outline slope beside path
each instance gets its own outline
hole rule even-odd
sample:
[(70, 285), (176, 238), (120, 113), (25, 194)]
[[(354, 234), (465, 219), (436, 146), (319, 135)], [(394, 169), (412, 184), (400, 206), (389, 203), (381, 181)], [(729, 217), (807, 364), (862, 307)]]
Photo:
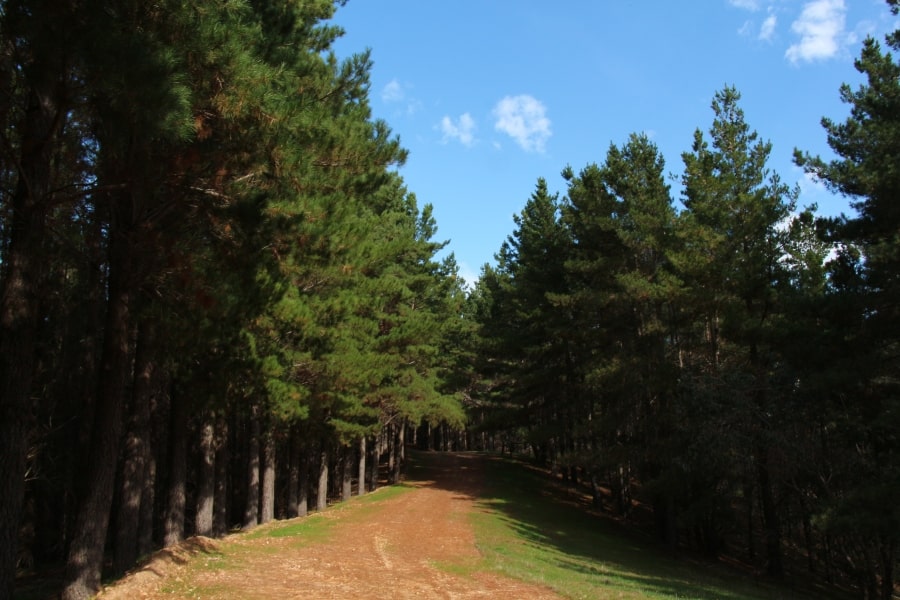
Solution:
[[(304, 540), (302, 531), (295, 536), (271, 537), (262, 529), (251, 535), (234, 535), (219, 541), (196, 537), (177, 547), (161, 551), (142, 568), (100, 594), (102, 600), (143, 598), (158, 599), (190, 596), (194, 598), (346, 598), (350, 597), (467, 599), (472, 598), (518, 598), (541, 599), (559, 598), (550, 590), (478, 570), (479, 556), (469, 516), (476, 509), (484, 473), (483, 458), (469, 454), (429, 454), (414, 478), (405, 482), (410, 490), (397, 494), (386, 488), (361, 501), (345, 503), (308, 519), (329, 519), (328, 534)], [(293, 521), (280, 521), (265, 528), (280, 528), (292, 525)]]

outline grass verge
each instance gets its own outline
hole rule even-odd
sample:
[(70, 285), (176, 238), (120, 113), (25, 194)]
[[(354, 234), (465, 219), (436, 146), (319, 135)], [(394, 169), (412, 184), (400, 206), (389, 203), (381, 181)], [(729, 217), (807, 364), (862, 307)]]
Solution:
[(521, 580), (543, 585), (568, 598), (600, 599), (613, 598), (677, 598), (743, 600), (793, 598), (811, 598), (802, 592), (775, 586), (715, 562), (705, 563), (674, 558), (653, 542), (613, 522), (567, 504), (549, 492), (547, 479), (512, 461), (491, 457), (487, 461), (486, 488), (479, 504), (481, 510), (473, 515), (477, 544), (484, 558), (479, 567)]

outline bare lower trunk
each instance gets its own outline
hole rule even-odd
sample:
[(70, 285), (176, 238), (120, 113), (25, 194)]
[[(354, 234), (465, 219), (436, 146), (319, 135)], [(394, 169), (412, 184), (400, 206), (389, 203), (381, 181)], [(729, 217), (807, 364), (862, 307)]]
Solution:
[(168, 499), (164, 531), (164, 546), (170, 546), (183, 540), (185, 533), (187, 462), (187, 414), (186, 399), (171, 393), (170, 398), (171, 413)]
[(310, 484), (310, 461), (307, 452), (302, 452), (300, 456), (300, 461), (298, 467), (298, 489), (297, 516), (302, 517), (308, 515), (308, 503)]
[(145, 320), (139, 329), (135, 361), (131, 413), (127, 434), (124, 441), (122, 474), (118, 512), (116, 517), (115, 548), (113, 571), (117, 574), (122, 574), (135, 563), (138, 557), (138, 535), (140, 527), (141, 508), (146, 479), (145, 473), (150, 452), (150, 411), (153, 375), (155, 366), (154, 354), (155, 328), (151, 322)]
[(300, 462), (302, 459), (302, 442), (299, 433), (299, 429), (297, 425), (292, 425), (290, 429), (290, 433), (288, 445), (288, 459), (287, 514), (287, 518), (293, 518), (298, 516)]
[(169, 387), (169, 377), (161, 368), (156, 369), (153, 384), (153, 393), (151, 398), (150, 437), (143, 485), (138, 543), (138, 556), (145, 556), (158, 547), (156, 531), (157, 525), (157, 515), (158, 474), (163, 470), (159, 467), (167, 461), (168, 453), (168, 414), (170, 402), (168, 394), (162, 392)]
[(369, 473), (368, 477), (369, 483), (368, 487), (369, 491), (375, 491), (378, 487), (378, 476), (380, 460), (379, 445), (377, 438), (374, 438), (372, 442), (370, 451), (371, 455), (368, 462), (368, 469)]
[(327, 502), (329, 474), (328, 462), (329, 458), (327, 450), (323, 447), (320, 453), (316, 508), (317, 511), (323, 511), (327, 506)]
[(206, 415), (200, 427), (199, 444), (199, 455), (200, 462), (198, 472), (196, 519), (195, 523), (196, 533), (203, 536), (211, 536), (213, 532), (215, 489), (215, 476), (216, 472), (215, 457), (216, 453), (214, 419), (213, 415)]
[(757, 465), (759, 489), (761, 500), (765, 530), (767, 561), (767, 574), (773, 577), (779, 578), (784, 576), (782, 553), (781, 527), (772, 487), (768, 462), (768, 448), (759, 448)]
[(220, 414), (217, 419), (216, 428), (214, 511), (214, 535), (223, 536), (229, 530), (228, 474), (229, 453), (228, 432), (228, 421), (224, 414)]
[(364, 495), (366, 492), (366, 454), (367, 450), (366, 445), (366, 439), (363, 435), (359, 441), (358, 481), (358, 495)]
[(254, 404), (251, 408), (249, 427), (249, 432), (247, 462), (247, 495), (243, 523), (244, 528), (251, 528), (258, 525), (260, 472), (260, 433), (259, 408)]
[(353, 452), (350, 446), (343, 446), (341, 450), (341, 474), (342, 480), (341, 497), (342, 501), (346, 501), (350, 499), (352, 494), (352, 484)]
[(132, 298), (131, 283), (125, 279), (131, 274), (130, 244), (125, 233), (111, 233), (110, 268), (107, 315), (95, 416), (86, 477), (86, 494), (77, 515), (67, 560), (64, 589), (62, 595), (65, 600), (81, 600), (96, 594), (100, 585), (104, 550), (114, 487), (123, 409), (122, 399), (129, 370), (131, 304)]
[(274, 433), (270, 428), (265, 434), (263, 438), (263, 457), (262, 482), (260, 517), (260, 523), (268, 523), (274, 519), (275, 509), (275, 485), (276, 463), (276, 447)]
[(405, 427), (402, 423), (396, 426), (391, 447), (391, 453), (393, 460), (391, 472), (391, 483), (396, 484), (400, 482), (402, 468), (404, 457), (404, 441)]
[(149, 451), (147, 457), (142, 484), (141, 505), (139, 519), (139, 527), (137, 541), (137, 552), (138, 558), (148, 554), (155, 548), (154, 537), (154, 525), (156, 490), (157, 461), (154, 453)]

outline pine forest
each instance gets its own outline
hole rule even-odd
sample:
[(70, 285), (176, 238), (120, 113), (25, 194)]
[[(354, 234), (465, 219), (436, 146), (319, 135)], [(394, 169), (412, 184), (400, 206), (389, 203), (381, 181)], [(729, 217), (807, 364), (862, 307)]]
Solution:
[(854, 215), (822, 217), (768, 166), (772, 143), (745, 120), (738, 88), (711, 90), (710, 123), (699, 125), (678, 167), (676, 194), (659, 148), (643, 133), (612, 143), (596, 164), (560, 166), (568, 189), (559, 195), (539, 178), (515, 219), (515, 227), (475, 283), (467, 286), (427, 202), (419, 202), (400, 174), (408, 154), (387, 123), (372, 116), (369, 52), (338, 60), (332, 46), (343, 31), (330, 22), (341, 1), (3, 0), (0, 8), (0, 598), (13, 598), (18, 572), (55, 566), (64, 569), (62, 599), (84, 599), (150, 552), (193, 535), (213, 536), (311, 512), (400, 479), (408, 448), (505, 453), (521, 456), (591, 494), (598, 508), (626, 521), (639, 509), (649, 515), (657, 541), (674, 552), (737, 557), (779, 581), (801, 569), (826, 583), (847, 582), (862, 598), (892, 599), (900, 560), (900, 65), (900, 33), (866, 41), (854, 64), (866, 83), (837, 89), (847, 113), (820, 116), (833, 160), (796, 149), (794, 163), (852, 203)]

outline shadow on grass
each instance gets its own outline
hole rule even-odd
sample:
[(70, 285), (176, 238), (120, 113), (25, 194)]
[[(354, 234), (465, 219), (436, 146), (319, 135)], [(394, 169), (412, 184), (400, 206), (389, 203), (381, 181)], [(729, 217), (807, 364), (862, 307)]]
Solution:
[(582, 598), (606, 597), (693, 598), (734, 600), (748, 598), (811, 598), (817, 596), (785, 586), (776, 586), (720, 563), (675, 558), (655, 542), (610, 519), (590, 513), (562, 499), (544, 475), (512, 460), (479, 453), (417, 453), (412, 453), (411, 479), (419, 485), (432, 485), (474, 500), (481, 510), (474, 518), (479, 548), (484, 556), (486, 567), (514, 577), (545, 585), (566, 596)]

